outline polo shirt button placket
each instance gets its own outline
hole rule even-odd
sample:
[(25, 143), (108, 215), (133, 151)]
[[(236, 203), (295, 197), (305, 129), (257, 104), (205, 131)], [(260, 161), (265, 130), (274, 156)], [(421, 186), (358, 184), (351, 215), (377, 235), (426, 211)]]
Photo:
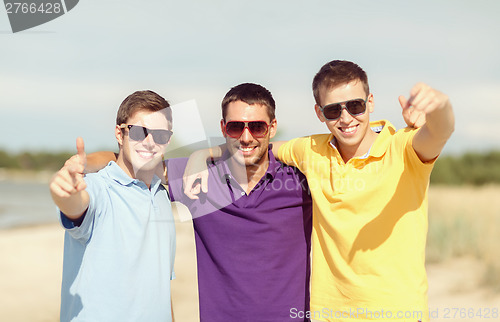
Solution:
[(156, 217), (160, 215), (159, 212), (159, 208), (156, 203), (155, 199), (155, 195), (156, 193), (151, 190), (149, 190), (150, 192), (149, 196), (150, 196), (151, 205), (153, 210), (153, 215)]
[(344, 193), (346, 189), (345, 188), (347, 169), (348, 165), (346, 164), (344, 164), (339, 170), (337, 176), (338, 174), (338, 180), (337, 178), (336, 183), (334, 188), (337, 193)]

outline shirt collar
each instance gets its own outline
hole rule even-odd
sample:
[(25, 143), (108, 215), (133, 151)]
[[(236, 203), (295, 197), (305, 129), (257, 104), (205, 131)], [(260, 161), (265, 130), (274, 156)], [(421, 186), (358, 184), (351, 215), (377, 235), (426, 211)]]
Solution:
[(377, 132), (376, 129), (379, 129), (379, 133), (375, 141), (370, 149), (370, 155), (376, 157), (380, 157), (384, 155), (390, 143), (392, 135), (396, 133), (396, 129), (389, 121), (385, 120), (370, 122), (370, 126)]
[[(396, 132), (395, 128), (389, 121), (385, 120), (380, 120), (378, 121), (370, 122), (370, 126), (373, 131), (379, 134), (375, 141), (366, 154), (357, 158), (362, 159), (366, 158), (371, 155), (377, 157), (381, 156), (385, 153), (388, 143), (389, 145), (390, 136)], [(330, 138), (329, 144), (338, 151), (336, 144), (336, 140), (332, 133)]]

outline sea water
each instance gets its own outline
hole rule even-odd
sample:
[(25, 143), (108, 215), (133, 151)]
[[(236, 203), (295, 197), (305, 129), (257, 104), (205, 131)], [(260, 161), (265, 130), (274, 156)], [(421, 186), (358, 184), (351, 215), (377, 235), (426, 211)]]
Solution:
[(20, 182), (5, 180), (0, 181), (0, 229), (37, 224), (50, 223), (58, 222), (58, 215), (54, 204), (51, 198), (49, 188), (47, 183), (28, 182)]

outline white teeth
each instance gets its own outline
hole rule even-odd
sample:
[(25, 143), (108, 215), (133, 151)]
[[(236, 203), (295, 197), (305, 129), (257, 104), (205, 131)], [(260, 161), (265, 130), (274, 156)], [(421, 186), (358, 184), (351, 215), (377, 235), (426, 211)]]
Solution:
[(357, 126), (352, 126), (354, 127), (343, 128), (343, 130), (342, 128), (343, 132), (347, 133), (351, 133), (355, 131), (356, 127)]
[(253, 150), (255, 148), (251, 147), (247, 147), (245, 148), (240, 146), (239, 149), (240, 150), (244, 152), (248, 152)]
[(146, 158), (150, 158), (155, 154), (152, 152), (138, 151), (138, 154), (142, 157)]

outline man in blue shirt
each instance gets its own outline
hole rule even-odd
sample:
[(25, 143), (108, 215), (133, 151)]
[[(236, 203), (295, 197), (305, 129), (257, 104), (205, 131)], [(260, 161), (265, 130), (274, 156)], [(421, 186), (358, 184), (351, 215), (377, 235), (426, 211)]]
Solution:
[(172, 135), (172, 114), (168, 102), (156, 93), (149, 91), (140, 91), (129, 95), (122, 103), (117, 114), (115, 134), (120, 150), (116, 162), (111, 162), (102, 171), (82, 177), (86, 160), (82, 138), (77, 140), (77, 162), (68, 162), (51, 180), (50, 189), (54, 201), (59, 208), (61, 223), (66, 230), (65, 239), (60, 321), (172, 321), (170, 294), (170, 280), (174, 278), (173, 266), (175, 253), (175, 228), (169, 199), (160, 179), (154, 174), (163, 157), (163, 153)]

